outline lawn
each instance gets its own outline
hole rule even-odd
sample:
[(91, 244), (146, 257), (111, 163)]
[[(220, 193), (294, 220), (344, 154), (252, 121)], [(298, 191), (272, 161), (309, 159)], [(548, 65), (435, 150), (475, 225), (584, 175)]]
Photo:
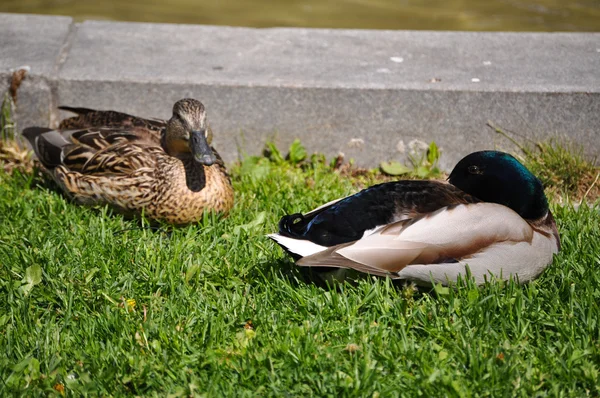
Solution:
[(552, 205), (562, 239), (562, 251), (539, 279), (527, 285), (493, 282), (478, 288), (468, 281), (455, 288), (420, 289), (397, 286), (384, 279), (366, 278), (327, 289), (306, 280), (285, 254), (263, 235), (276, 230), (277, 220), (286, 213), (304, 211), (371, 183), (372, 175), (357, 177), (335, 171), (318, 159), (300, 165), (266, 159), (252, 159), (231, 168), (236, 194), (236, 207), (227, 219), (208, 214), (200, 224), (182, 228), (151, 228), (138, 220), (127, 220), (105, 208), (93, 209), (76, 206), (28, 172), (0, 173), (0, 347), (0, 395), (44, 396), (48, 395), (229, 396), (525, 396), (600, 396), (600, 207)]

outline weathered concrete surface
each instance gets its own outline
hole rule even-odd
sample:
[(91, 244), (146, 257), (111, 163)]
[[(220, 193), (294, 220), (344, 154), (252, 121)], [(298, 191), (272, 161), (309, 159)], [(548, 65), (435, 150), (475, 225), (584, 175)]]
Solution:
[[(332, 88), (497, 91), (524, 91), (557, 92), (587, 91), (600, 92), (600, 51), (600, 34), (554, 33), (501, 33), (293, 29), (286, 28), (260, 29), (191, 25), (180, 25), (87, 21), (79, 26), (69, 58), (60, 76), (74, 80), (90, 79), (115, 81), (160, 82), (224, 85), (272, 86), (298, 88)], [(441, 82), (431, 84), (431, 78), (440, 78)], [(473, 78), (481, 79), (479, 83), (472, 82)]]
[(290, 29), (256, 29), (184, 25), (144, 24), (87, 21), (75, 26), (56, 79), (56, 102), (61, 104), (120, 110), (141, 115), (168, 118), (174, 101), (187, 96), (196, 97), (205, 103), (215, 135), (216, 146), (228, 161), (236, 159), (239, 145), (249, 154), (258, 153), (267, 139), (273, 138), (284, 148), (297, 136), (312, 151), (320, 151), (334, 156), (339, 150), (363, 165), (374, 165), (383, 160), (401, 157), (397, 143), (417, 138), (426, 142), (434, 140), (445, 149), (442, 166), (449, 168), (463, 155), (476, 149), (508, 147), (508, 143), (484, 125), (488, 120), (534, 139), (563, 135), (585, 146), (590, 154), (600, 153), (600, 34), (571, 34), (380, 31)]
[(258, 152), (266, 140), (274, 136), (285, 147), (297, 136), (310, 150), (325, 151), (331, 156), (341, 150), (360, 164), (373, 165), (382, 160), (398, 157), (397, 143), (417, 138), (426, 141), (435, 140), (445, 149), (444, 166), (449, 166), (471, 150), (508, 145), (484, 125), (490, 119), (504, 127), (536, 138), (563, 133), (582, 144), (596, 141), (600, 115), (600, 35), (318, 30), (300, 29), (258, 29), (95, 22), (85, 22), (78, 28), (68, 57), (60, 73), (58, 97), (64, 103), (125, 110), (146, 115), (169, 117), (171, 103), (182, 97), (193, 96), (205, 102), (216, 133), (216, 144), (227, 160), (232, 160), (238, 151), (234, 139), (250, 153)]
[(9, 14), (0, 14), (0, 92), (3, 96), (10, 84), (13, 69), (23, 66), (29, 66), (30, 70), (18, 90), (16, 122), (21, 127), (37, 124), (48, 124), (50, 120), (50, 114), (52, 103), (52, 83), (57, 74), (61, 50), (66, 41), (73, 19), (66, 17), (52, 17), (33, 15)]

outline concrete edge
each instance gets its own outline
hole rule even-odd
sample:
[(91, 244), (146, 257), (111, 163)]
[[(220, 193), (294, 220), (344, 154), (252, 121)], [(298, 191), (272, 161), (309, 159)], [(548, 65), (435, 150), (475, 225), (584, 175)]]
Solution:
[[(524, 132), (528, 138), (539, 139), (561, 136), (583, 146), (590, 155), (600, 154), (600, 75), (592, 71), (600, 69), (600, 34), (523, 34), (527, 39), (564, 55), (559, 69), (539, 80), (539, 90), (521, 83), (528, 76), (509, 76), (518, 72), (519, 61), (534, 73), (549, 62), (543, 53), (537, 62), (533, 54), (516, 52), (511, 67), (498, 66), (496, 71), (507, 72), (507, 84), (468, 85), (468, 78), (485, 72), (475, 51), (464, 49), (464, 40), (479, 37), (476, 33), (454, 32), (359, 31), (285, 28), (261, 29), (90, 21), (75, 23), (69, 19), (68, 28), (56, 43), (51, 70), (39, 74), (32, 70), (19, 91), (19, 127), (34, 124), (57, 126), (61, 116), (56, 107), (61, 104), (118, 110), (150, 117), (168, 117), (173, 101), (186, 96), (195, 96), (206, 104), (214, 130), (219, 131), (215, 141), (227, 162), (238, 158), (233, 143), (243, 131), (249, 155), (259, 152), (267, 139), (273, 138), (284, 147), (299, 137), (309, 151), (322, 152), (331, 157), (341, 151), (364, 166), (373, 166), (384, 160), (405, 159), (408, 143), (415, 140), (428, 142), (434, 140), (445, 149), (442, 166), (448, 169), (464, 154), (478, 149), (513, 148), (508, 142), (501, 143), (485, 124), (489, 119), (510, 130)], [(208, 59), (216, 65), (198, 72), (183, 63), (172, 68), (149, 67), (143, 60), (154, 59), (164, 63), (172, 53), (180, 57), (189, 49), (207, 56), (198, 58), (193, 53), (187, 61), (193, 65), (195, 59)], [(424, 67), (459, 76), (445, 86), (414, 79)], [(512, 40), (520, 34), (486, 32), (479, 47), (507, 48), (506, 39)], [(4, 20), (42, 18), (49, 23), (65, 24), (64, 18), (0, 14)], [(191, 39), (180, 31), (221, 35), (221, 43)], [(420, 42), (404, 52), (408, 60), (415, 60), (415, 67), (387, 55), (401, 52), (395, 49), (401, 45), (409, 46), (415, 41)], [(363, 46), (348, 55), (349, 61), (337, 60), (349, 44), (356, 42)], [(431, 37), (449, 37), (449, 44), (427, 49)], [(442, 66), (435, 55), (442, 50), (453, 56)], [(0, 89), (5, 90), (8, 76), (5, 68), (0, 73)], [(314, 68), (302, 62), (307, 58), (315, 58)], [(396, 64), (409, 66), (397, 73)], [(386, 61), (386, 68), (370, 68)], [(569, 60), (571, 54), (577, 54), (581, 59)], [(36, 45), (26, 41), (22, 45), (28, 48)], [(141, 67), (131, 60), (142, 59)], [(380, 42), (387, 37), (393, 45)], [(242, 31), (244, 37), (230, 34)]]

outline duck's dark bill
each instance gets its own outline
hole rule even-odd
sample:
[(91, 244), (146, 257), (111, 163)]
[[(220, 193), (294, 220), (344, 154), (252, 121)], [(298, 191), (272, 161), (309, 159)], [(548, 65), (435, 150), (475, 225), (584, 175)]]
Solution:
[(208, 166), (213, 165), (217, 161), (216, 157), (213, 152), (207, 141), (205, 134), (205, 129), (202, 130), (192, 131), (190, 138), (190, 145), (192, 153), (196, 162)]

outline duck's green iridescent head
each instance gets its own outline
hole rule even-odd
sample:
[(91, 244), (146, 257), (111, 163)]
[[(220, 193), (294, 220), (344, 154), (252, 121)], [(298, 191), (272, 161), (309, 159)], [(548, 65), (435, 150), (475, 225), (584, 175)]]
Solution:
[(450, 183), (467, 193), (483, 201), (501, 204), (510, 208), (526, 219), (536, 219), (545, 215), (548, 210), (548, 204), (541, 181), (516, 159), (507, 153), (496, 151), (482, 151), (472, 153), (461, 160), (455, 167), (449, 177)]

